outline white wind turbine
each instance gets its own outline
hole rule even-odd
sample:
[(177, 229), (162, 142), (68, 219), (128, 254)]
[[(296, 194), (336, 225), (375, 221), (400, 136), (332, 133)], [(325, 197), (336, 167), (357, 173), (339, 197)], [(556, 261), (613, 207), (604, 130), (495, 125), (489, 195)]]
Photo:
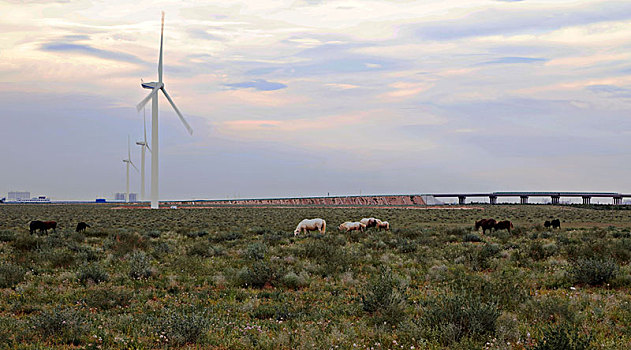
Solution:
[(145, 182), (145, 150), (149, 150), (151, 152), (147, 141), (146, 124), (146, 114), (143, 108), (143, 115), (144, 137), (144, 141), (137, 141), (135, 144), (141, 146), (141, 171), (140, 169), (141, 175), (141, 200), (144, 201), (145, 199), (145, 187), (146, 189)]
[(123, 159), (123, 162), (126, 163), (126, 194), (125, 201), (129, 203), (129, 189), (130, 185), (129, 174), (129, 168), (130, 164), (138, 171), (137, 167), (135, 166), (131, 160), (131, 155), (130, 138), (128, 134), (128, 155), (127, 159)]
[(175, 111), (186, 128), (188, 132), (192, 135), (193, 130), (184, 118), (182, 114), (176, 106), (167, 92), (162, 79), (163, 63), (163, 40), (164, 18), (164, 12), (162, 12), (162, 20), (160, 48), (158, 67), (158, 82), (141, 83), (141, 86), (146, 89), (152, 89), (151, 93), (146, 96), (137, 106), (138, 112), (146, 105), (151, 98), (152, 102), (152, 130), (151, 135), (152, 139), (151, 146), (152, 150), (151, 155), (151, 208), (155, 209), (159, 208), (158, 197), (159, 199), (158, 188), (159, 163), (158, 120), (158, 93), (160, 89)]

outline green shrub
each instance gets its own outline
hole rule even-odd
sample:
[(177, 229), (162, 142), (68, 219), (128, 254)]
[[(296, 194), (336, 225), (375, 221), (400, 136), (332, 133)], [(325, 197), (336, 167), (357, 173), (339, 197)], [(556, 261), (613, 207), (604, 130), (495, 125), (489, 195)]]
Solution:
[(221, 232), (217, 234), (213, 235), (211, 235), (210, 240), (213, 242), (217, 243), (227, 241), (231, 241), (240, 239), (243, 237), (243, 233), (242, 233), (238, 231), (230, 231), (228, 232)]
[(250, 244), (247, 248), (244, 254), (247, 259), (252, 260), (260, 260), (264, 259), (266, 254), (268, 250), (267, 246), (263, 243), (261, 243), (257, 242), (257, 243)]
[(16, 285), (24, 280), (26, 269), (22, 268), (21, 266), (15, 265), (9, 262), (5, 262), (0, 265), (0, 288), (12, 288)]
[(159, 339), (166, 344), (173, 346), (180, 346), (186, 344), (190, 344), (198, 342), (207, 331), (209, 329), (210, 323), (205, 312), (197, 310), (193, 308), (183, 308), (174, 310), (166, 309), (160, 314), (158, 318), (152, 320), (156, 332), (159, 336)]
[(130, 253), (135, 250), (143, 250), (147, 248), (147, 243), (144, 238), (136, 233), (132, 233), (122, 230), (117, 233), (109, 235), (104, 245), (106, 248), (111, 250), (114, 254), (114, 255), (119, 257), (124, 256)]
[(307, 278), (303, 273), (299, 275), (293, 272), (286, 273), (281, 279), (281, 283), (287, 288), (297, 290), (297, 289), (305, 287), (309, 285)]
[(96, 284), (107, 281), (109, 279), (109, 275), (107, 273), (102, 267), (97, 264), (91, 264), (87, 265), (83, 265), (79, 270), (77, 276), (79, 280), (83, 285), (91, 281)]
[(463, 238), (463, 242), (482, 242), (482, 240), (480, 236), (478, 234), (474, 233), (467, 233)]
[(372, 314), (375, 324), (382, 324), (397, 325), (406, 318), (406, 312), (407, 303), (406, 288), (404, 284), (401, 280), (392, 274), (391, 270), (382, 268), (379, 275), (369, 280), (363, 291), (360, 295), (362, 303), (362, 309), (366, 312)]
[(52, 338), (65, 344), (71, 344), (76, 346), (82, 343), (82, 339), (87, 333), (87, 327), (85, 315), (71, 308), (61, 308), (59, 307), (52, 310), (43, 312), (32, 319), (32, 328), (44, 339)]
[(15, 240), (16, 236), (14, 232), (10, 230), (0, 230), (0, 242), (11, 242)]
[(276, 279), (276, 272), (269, 262), (260, 260), (252, 263), (251, 266), (242, 268), (237, 275), (237, 285), (244, 287), (253, 287), (260, 288), (268, 284), (273, 284)]
[(104, 310), (107, 310), (118, 307), (124, 307), (129, 306), (134, 294), (128, 290), (120, 288), (98, 288), (88, 290), (84, 301), (87, 306)]
[(56, 250), (49, 253), (48, 259), (50, 263), (53, 268), (66, 267), (71, 266), (75, 261), (75, 254), (66, 249)]
[(588, 334), (583, 334), (579, 333), (575, 326), (570, 325), (566, 323), (560, 323), (562, 324), (547, 326), (544, 330), (543, 338), (539, 340), (536, 345), (528, 348), (531, 350), (556, 350), (560, 349), (567, 350), (582, 350), (591, 349), (591, 336)]
[(573, 265), (570, 271), (570, 273), (576, 283), (583, 284), (587, 284), (595, 286), (604, 284), (615, 278), (619, 270), (619, 266), (611, 259), (604, 260), (596, 259), (578, 259)]
[(151, 264), (150, 259), (145, 252), (141, 251), (136, 251), (129, 256), (129, 271), (128, 275), (133, 279), (137, 279), (148, 278), (155, 274)]
[(422, 327), (425, 331), (427, 337), (434, 338), (444, 345), (448, 345), (457, 342), (466, 337), (477, 338), (494, 334), (496, 327), (496, 322), (500, 313), (495, 303), (484, 303), (477, 294), (464, 292), (453, 295), (448, 295), (437, 298), (427, 303), (420, 321)]
[(40, 242), (39, 242), (38, 238), (29, 234), (21, 234), (16, 236), (13, 244), (15, 248), (21, 251), (28, 251), (33, 250), (38, 248)]
[(285, 302), (269, 304), (266, 303), (260, 305), (251, 312), (251, 317), (262, 320), (271, 319), (279, 321), (289, 320), (295, 318), (296, 313), (293, 309), (290, 304)]
[(210, 242), (205, 240), (203, 240), (194, 242), (188, 249), (186, 253), (190, 256), (210, 257), (215, 256), (223, 255), (224, 251), (218, 246), (213, 246)]

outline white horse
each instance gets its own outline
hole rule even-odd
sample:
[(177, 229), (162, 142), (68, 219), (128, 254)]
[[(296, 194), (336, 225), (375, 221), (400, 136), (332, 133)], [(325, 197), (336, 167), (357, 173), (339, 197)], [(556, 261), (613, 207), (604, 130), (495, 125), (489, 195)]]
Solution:
[(366, 228), (376, 227), (379, 220), (380, 219), (370, 218), (362, 218), (359, 222), (363, 224), (367, 227)]
[(339, 230), (347, 232), (355, 230), (361, 231), (365, 231), (366, 227), (366, 225), (360, 222), (345, 222), (339, 225)]
[(314, 219), (304, 219), (299, 223), (294, 231), (295, 236), (302, 232), (304, 230), (305, 234), (309, 231), (313, 231), (317, 230), (321, 233), (324, 234), (326, 230), (326, 221), (320, 218), (316, 218)]
[(382, 221), (378, 219), (377, 218), (376, 226), (379, 230), (384, 229), (387, 231), (390, 229), (390, 226), (388, 222), (386, 221)]

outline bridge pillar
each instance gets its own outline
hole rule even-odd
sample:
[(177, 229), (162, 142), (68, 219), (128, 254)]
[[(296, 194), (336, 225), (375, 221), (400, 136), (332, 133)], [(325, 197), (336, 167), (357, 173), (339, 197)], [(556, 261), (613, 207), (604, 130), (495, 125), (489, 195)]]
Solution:
[(553, 206), (554, 205), (558, 205), (560, 202), (560, 196), (551, 196)]
[(584, 205), (589, 205), (591, 200), (591, 197), (589, 196), (582, 196), (582, 200)]
[(621, 205), (622, 203), (622, 197), (613, 197), (613, 204), (616, 205)]
[(490, 204), (494, 205), (497, 204), (497, 196), (491, 195), (493, 196), (489, 196)]
[(465, 204), (466, 196), (458, 196), (459, 203), (460, 205), (464, 205)]
[(530, 197), (526, 196), (520, 196), (520, 204), (528, 204), (528, 198)]

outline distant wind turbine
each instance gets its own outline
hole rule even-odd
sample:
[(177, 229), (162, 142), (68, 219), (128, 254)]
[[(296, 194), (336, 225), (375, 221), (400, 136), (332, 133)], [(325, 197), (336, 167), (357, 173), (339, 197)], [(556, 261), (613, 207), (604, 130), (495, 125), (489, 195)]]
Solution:
[(124, 159), (123, 162), (126, 163), (126, 195), (125, 200), (126, 202), (130, 202), (129, 197), (129, 189), (130, 185), (129, 174), (129, 168), (130, 164), (138, 171), (137, 167), (135, 166), (131, 160), (131, 155), (130, 138), (128, 134), (128, 155), (127, 159)]
[(141, 200), (144, 201), (145, 199), (145, 187), (146, 189), (145, 182), (145, 151), (148, 150), (151, 152), (147, 141), (146, 124), (146, 114), (143, 108), (143, 115), (144, 137), (144, 141), (137, 141), (135, 144), (141, 146)]
[(137, 106), (138, 112), (146, 105), (151, 98), (152, 102), (152, 118), (151, 167), (151, 208), (155, 209), (159, 208), (159, 188), (158, 184), (159, 172), (158, 161), (159, 163), (158, 118), (158, 93), (160, 89), (175, 111), (186, 128), (188, 132), (192, 135), (193, 131), (189, 124), (187, 123), (182, 114), (176, 106), (164, 87), (163, 79), (163, 40), (164, 18), (164, 12), (162, 12), (162, 18), (161, 35), (158, 68), (158, 82), (140, 83), (143, 88), (152, 90)]

